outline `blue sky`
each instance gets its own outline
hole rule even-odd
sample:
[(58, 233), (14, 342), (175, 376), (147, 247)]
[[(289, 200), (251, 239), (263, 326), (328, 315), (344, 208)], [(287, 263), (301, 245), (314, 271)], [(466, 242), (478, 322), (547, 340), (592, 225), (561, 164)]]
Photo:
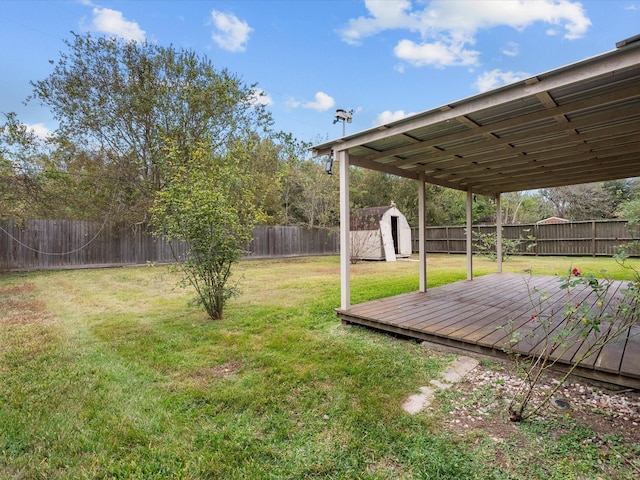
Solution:
[(337, 0), (115, 1), (81, 0), (53, 1), (0, 1), (0, 112), (17, 112), (20, 120), (42, 134), (56, 127), (49, 113), (37, 105), (23, 106), (23, 101), (31, 91), (29, 82), (46, 78), (52, 69), (49, 60), (57, 60), (72, 32), (119, 37), (189, 49), (206, 56), (219, 68), (226, 68), (263, 90), (278, 130), (288, 131), (301, 140), (319, 143), (342, 136), (342, 124), (333, 124), (336, 109), (354, 110), (353, 122), (345, 127), (350, 134), (445, 104), (614, 49), (617, 41), (640, 34), (640, 0), (575, 1), (569, 0), (497, 1), (467, 0), (420, 1), (416, 0)]

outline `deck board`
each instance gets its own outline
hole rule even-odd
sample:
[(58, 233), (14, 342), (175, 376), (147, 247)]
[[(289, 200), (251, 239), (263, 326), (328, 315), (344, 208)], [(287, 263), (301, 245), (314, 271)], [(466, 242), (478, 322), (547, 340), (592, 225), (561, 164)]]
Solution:
[[(558, 277), (524, 275), (506, 273), (488, 275), (433, 288), (423, 293), (415, 292), (363, 303), (337, 312), (343, 322), (363, 325), (420, 339), (424, 339), (472, 351), (504, 356), (503, 349), (509, 347), (523, 354), (539, 352), (544, 348), (544, 331), (532, 315), (543, 316), (552, 320), (556, 332), (565, 327), (564, 313), (568, 300), (577, 303), (584, 301), (593, 302), (597, 300), (589, 288), (573, 288), (569, 297), (566, 289), (561, 289)], [(621, 335), (614, 343), (609, 344), (578, 366), (578, 374), (633, 388), (640, 388), (640, 326), (634, 326), (628, 334)], [(569, 342), (569, 348), (558, 347), (551, 356), (561, 364), (569, 365), (576, 360), (593, 339), (593, 333), (578, 342)], [(625, 283), (616, 281), (604, 308), (615, 308), (614, 302), (620, 301), (619, 290)], [(510, 340), (513, 327), (527, 337), (513, 346)], [(543, 302), (538, 300), (543, 293), (546, 297)]]
[(640, 365), (640, 330), (637, 326), (632, 329), (634, 333), (627, 341), (620, 368), (620, 375), (636, 375)]
[[(602, 348), (594, 362), (593, 367), (596, 369), (611, 373), (619, 373), (622, 369), (622, 363), (628, 342), (629, 331), (618, 340), (611, 343)], [(627, 357), (632, 358), (632, 354)], [(639, 344), (636, 348), (640, 348)]]

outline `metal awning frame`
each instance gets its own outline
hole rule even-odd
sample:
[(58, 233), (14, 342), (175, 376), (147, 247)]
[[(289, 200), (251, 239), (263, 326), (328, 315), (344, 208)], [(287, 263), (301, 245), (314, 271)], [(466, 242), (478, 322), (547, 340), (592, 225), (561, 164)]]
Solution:
[[(640, 177), (640, 42), (634, 41), (609, 52), (487, 92), (391, 123), (314, 146), (314, 156), (332, 155), (339, 164), (340, 182), (342, 310), (349, 307), (349, 165), (357, 166), (419, 181), (420, 291), (426, 291), (426, 278), (424, 190), (426, 182), (467, 192), (467, 279), (472, 279), (471, 240), (471, 205), (473, 193), (495, 197), (499, 209), (501, 193), (635, 177)], [(497, 233), (500, 238), (501, 228), (498, 224)]]

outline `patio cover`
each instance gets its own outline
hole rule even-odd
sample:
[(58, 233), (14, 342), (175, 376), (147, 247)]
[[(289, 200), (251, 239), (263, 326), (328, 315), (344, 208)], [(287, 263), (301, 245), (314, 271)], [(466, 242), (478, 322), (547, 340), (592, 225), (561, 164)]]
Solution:
[(342, 309), (349, 308), (349, 223), (348, 172), (351, 165), (418, 180), (420, 200), (420, 291), (426, 290), (426, 264), (424, 254), (424, 182), (467, 191), (467, 235), (468, 279), (471, 279), (471, 201), (473, 192), (495, 197), (499, 208), (500, 193), (627, 178), (640, 177), (640, 35), (618, 43), (615, 50), (545, 73), (400, 120), (312, 147), (314, 156), (332, 155), (340, 164)]

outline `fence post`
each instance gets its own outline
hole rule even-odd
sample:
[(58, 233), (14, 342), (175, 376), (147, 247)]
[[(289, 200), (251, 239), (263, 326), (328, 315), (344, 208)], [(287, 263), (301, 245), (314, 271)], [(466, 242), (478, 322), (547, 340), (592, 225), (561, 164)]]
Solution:
[(448, 226), (445, 227), (446, 235), (447, 253), (451, 254), (450, 235)]

